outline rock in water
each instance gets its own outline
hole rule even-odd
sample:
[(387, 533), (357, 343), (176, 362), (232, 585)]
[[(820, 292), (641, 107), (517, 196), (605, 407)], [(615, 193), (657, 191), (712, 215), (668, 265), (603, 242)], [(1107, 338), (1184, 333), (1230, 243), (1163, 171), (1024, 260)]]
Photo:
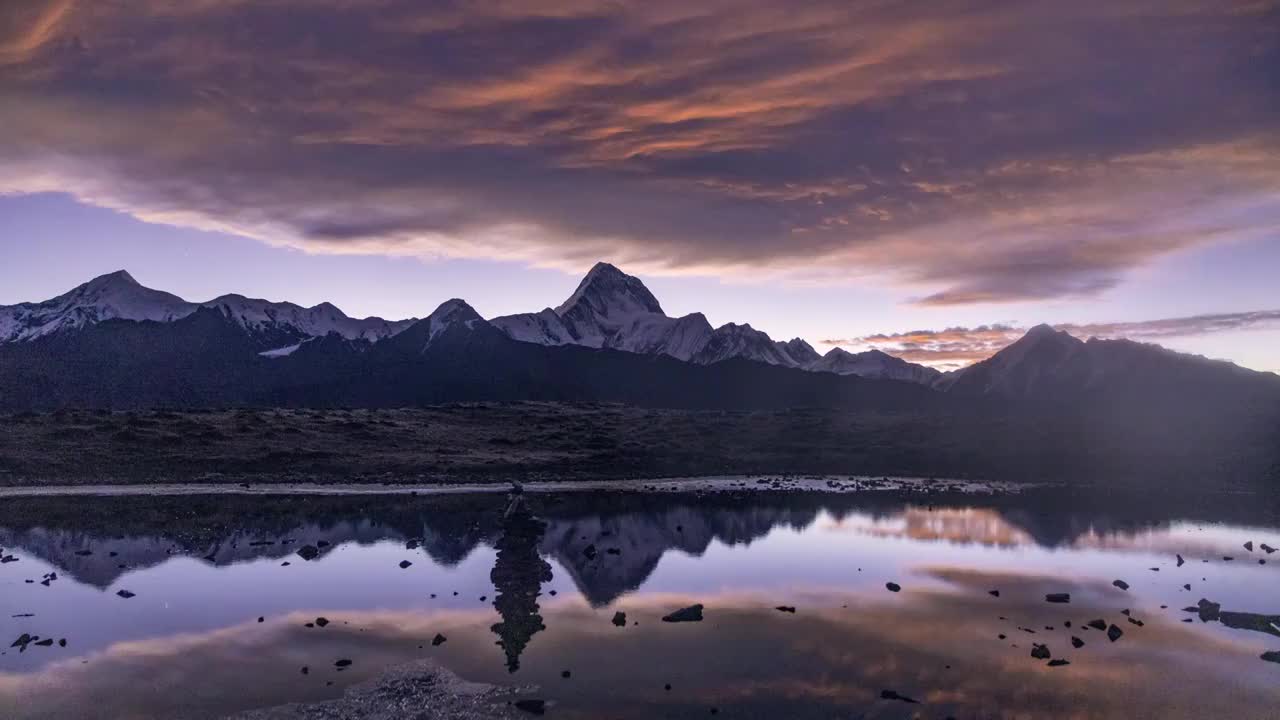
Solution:
[(432, 646), (438, 646), (446, 642), (447, 638), (441, 634), (437, 634), (432, 641)]
[(899, 592), (901, 588), (899, 584), (891, 582), (886, 583), (886, 587), (889, 591), (894, 592)]
[(1264, 653), (1260, 656), (1262, 660), (1275, 663), (1280, 663), (1280, 651), (1269, 651)]
[(307, 544), (300, 548), (296, 553), (300, 557), (305, 561), (309, 561), (313, 560), (320, 555), (319, 549), (315, 546)]
[(544, 700), (539, 699), (525, 699), (514, 702), (516, 708), (527, 713), (540, 716), (545, 714), (546, 705)]
[(1122, 590), (1129, 590), (1129, 585), (1125, 581), (1117, 579), (1113, 581), (1112, 585)]
[(1198, 614), (1201, 621), (1206, 622), (1215, 621), (1219, 619), (1221, 607), (1220, 603), (1215, 603), (1203, 598), (1198, 601), (1197, 606), (1195, 610)]
[(703, 620), (703, 614), (704, 606), (701, 604), (696, 604), (673, 612), (663, 617), (662, 621), (671, 623), (682, 622), (699, 622)]
[(130, 591), (122, 589), (115, 594), (120, 597), (126, 599), (135, 598), (136, 594)]
[(1034, 644), (1031, 653), (1031, 657), (1038, 659), (1043, 659), (1047, 660), (1051, 657), (1051, 653), (1047, 646), (1042, 644)]
[(1183, 558), (1180, 554), (1176, 554), (1177, 567), (1181, 567), (1185, 562)]
[(1096, 619), (1086, 623), (1090, 627), (1099, 630), (1107, 630), (1107, 624), (1105, 620), (1101, 619)]
[(882, 690), (880, 697), (887, 700), (895, 700), (912, 704), (919, 704), (919, 701), (909, 697), (900, 694), (892, 690)]
[(795, 614), (796, 610), (795, 606), (776, 606), (775, 609), (777, 611), (791, 614)]
[(1049, 667), (1056, 667), (1065, 666), (1070, 664), (1068, 660), (1062, 659), (1053, 659), (1048, 664)]
[(1084, 646), (1084, 641), (1078, 637), (1072, 635), (1071, 639), (1071, 643), (1074, 648), (1078, 649)]
[(402, 560), (399, 564), (400, 569), (406, 569), (412, 565), (412, 562), (406, 560)]
[(1052, 593), (1045, 596), (1046, 601), (1052, 603), (1070, 603), (1070, 595), (1067, 593)]
[(1122, 637), (1124, 633), (1120, 628), (1113, 624), (1108, 627), (1107, 635), (1111, 642), (1115, 642)]
[(612, 620), (612, 624), (618, 627), (625, 627), (626, 623), (626, 613), (619, 611), (614, 614)]

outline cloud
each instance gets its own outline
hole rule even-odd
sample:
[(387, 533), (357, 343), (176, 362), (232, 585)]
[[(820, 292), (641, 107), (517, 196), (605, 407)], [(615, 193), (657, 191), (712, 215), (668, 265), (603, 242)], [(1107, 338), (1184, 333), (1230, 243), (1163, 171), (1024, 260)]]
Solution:
[(643, 272), (768, 274), (814, 282), (895, 282), (923, 304), (964, 304), (1097, 294), (1160, 256), (1208, 244), (1275, 235), (1280, 226), (1279, 35), (1276, 3), (1253, 0), (1138, 0), (1113, 4), (939, 0), (924, 11), (907, 1), (777, 3), (764, 0), (489, 2), (206, 0), (185, 2), (34, 0), (0, 15), (0, 192), (60, 191), (150, 220), (227, 231), (313, 252), (499, 258), (577, 270), (604, 256)]
[[(876, 334), (853, 338), (823, 340), (821, 344), (833, 346), (874, 347), (911, 361), (945, 368), (963, 366), (986, 358), (1020, 338), (1027, 331), (1026, 327), (1007, 324), (993, 324), (974, 327), (952, 327), (940, 330), (918, 330), (898, 333)], [(1057, 324), (1055, 328), (1082, 338), (1095, 337), (1109, 339), (1121, 338), (1149, 342), (1156, 342), (1172, 338), (1196, 337), (1224, 332), (1280, 328), (1280, 309), (1248, 312), (1213, 314), (1130, 322), (1080, 323)]]

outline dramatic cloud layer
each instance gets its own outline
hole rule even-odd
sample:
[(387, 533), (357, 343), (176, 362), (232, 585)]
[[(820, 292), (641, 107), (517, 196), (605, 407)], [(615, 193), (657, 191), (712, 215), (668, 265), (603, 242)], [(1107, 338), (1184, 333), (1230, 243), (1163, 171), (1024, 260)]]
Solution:
[[(875, 347), (908, 360), (945, 368), (962, 366), (988, 357), (1021, 337), (1028, 328), (1004, 324), (994, 324), (975, 327), (953, 327), (941, 330), (923, 330), (849, 338), (823, 340), (823, 344), (833, 346)], [(1055, 327), (1078, 337), (1121, 338), (1150, 342), (1156, 342), (1170, 338), (1194, 337), (1229, 331), (1280, 328), (1280, 310), (1211, 314), (1146, 321), (1072, 324), (1059, 324)]]
[(923, 304), (953, 304), (1092, 294), (1116, 284), (1127, 271), (1178, 250), (1280, 231), (1280, 14), (1273, 0), (1138, 0), (1074, 3), (1057, 0), (870, 0), (544, 1), (424, 2), (420, 0), (31, 0), (0, 5), (0, 192), (62, 191), (152, 220), (225, 230), (312, 251), (499, 258), (578, 269), (603, 256), (648, 272), (776, 273), (823, 282), (873, 276), (902, 285)]

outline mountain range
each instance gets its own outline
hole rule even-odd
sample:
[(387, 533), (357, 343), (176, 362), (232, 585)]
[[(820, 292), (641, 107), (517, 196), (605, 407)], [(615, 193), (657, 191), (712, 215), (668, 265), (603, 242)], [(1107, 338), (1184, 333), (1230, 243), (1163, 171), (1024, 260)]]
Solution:
[[(929, 384), (941, 375), (933, 369), (906, 362), (875, 350), (855, 354), (836, 348), (823, 357), (801, 338), (779, 343), (749, 325), (730, 323), (714, 329), (700, 312), (672, 319), (641, 281), (606, 263), (598, 263), (588, 272), (572, 295), (562, 305), (537, 312), (493, 318), (487, 322), (513, 340), (547, 346), (576, 346), (665, 356), (706, 366), (734, 356), (785, 367), (865, 377), (897, 379)], [(189, 302), (172, 294), (143, 287), (124, 270), (94, 279), (48, 301), (0, 307), (0, 343), (31, 341), (111, 320), (170, 322), (186, 318), (203, 308), (214, 310), (243, 328), (265, 357), (280, 358), (297, 350), (304, 342), (334, 334), (346, 340), (376, 342), (397, 335), (417, 322), (416, 318), (391, 322), (377, 317), (353, 319), (328, 302), (309, 308), (286, 302), (274, 302), (231, 294), (200, 303)], [(459, 300), (451, 300), (440, 309), (466, 304)]]
[(947, 374), (874, 350), (854, 354), (836, 347), (823, 356), (801, 338), (780, 342), (744, 323), (713, 327), (700, 312), (671, 318), (642, 281), (607, 263), (597, 263), (563, 304), (537, 312), (484, 319), (462, 299), (447, 300), (423, 319), (351, 318), (328, 302), (310, 308), (228, 294), (206, 302), (190, 302), (166, 292), (145, 288), (124, 271), (103, 275), (48, 301), (0, 307), (0, 408), (108, 407), (289, 404), (394, 406), (465, 400), (546, 400), (611, 401), (659, 406), (745, 409), (808, 406), (925, 410), (946, 407), (960, 399), (988, 403), (1030, 400), (1055, 405), (1136, 403), (1153, 408), (1188, 402), (1269, 406), (1280, 391), (1280, 377), (1125, 340), (1082, 340), (1042, 324), (987, 360)]

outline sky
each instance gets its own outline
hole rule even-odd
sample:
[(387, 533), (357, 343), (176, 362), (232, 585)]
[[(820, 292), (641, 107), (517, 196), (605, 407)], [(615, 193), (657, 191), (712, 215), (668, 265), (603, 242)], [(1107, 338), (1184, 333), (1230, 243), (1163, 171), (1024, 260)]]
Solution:
[(972, 362), (1040, 321), (1086, 335), (1134, 337), (1264, 370), (1280, 370), (1280, 5), (1276, 0), (1125, 0), (1073, 3), (1051, 0), (722, 0), (687, 1), (491, 0), (24, 0), (0, 4), (0, 304), (47, 299), (101, 273), (127, 268), (141, 283), (199, 301), (230, 292), (309, 305), (329, 300), (353, 315), (424, 316), (446, 298), (463, 297), (486, 316), (536, 310), (562, 302), (591, 264), (603, 259), (643, 278), (671, 315), (703, 311), (714, 324), (745, 321), (777, 338), (803, 337), (818, 347), (878, 348), (942, 367)]

